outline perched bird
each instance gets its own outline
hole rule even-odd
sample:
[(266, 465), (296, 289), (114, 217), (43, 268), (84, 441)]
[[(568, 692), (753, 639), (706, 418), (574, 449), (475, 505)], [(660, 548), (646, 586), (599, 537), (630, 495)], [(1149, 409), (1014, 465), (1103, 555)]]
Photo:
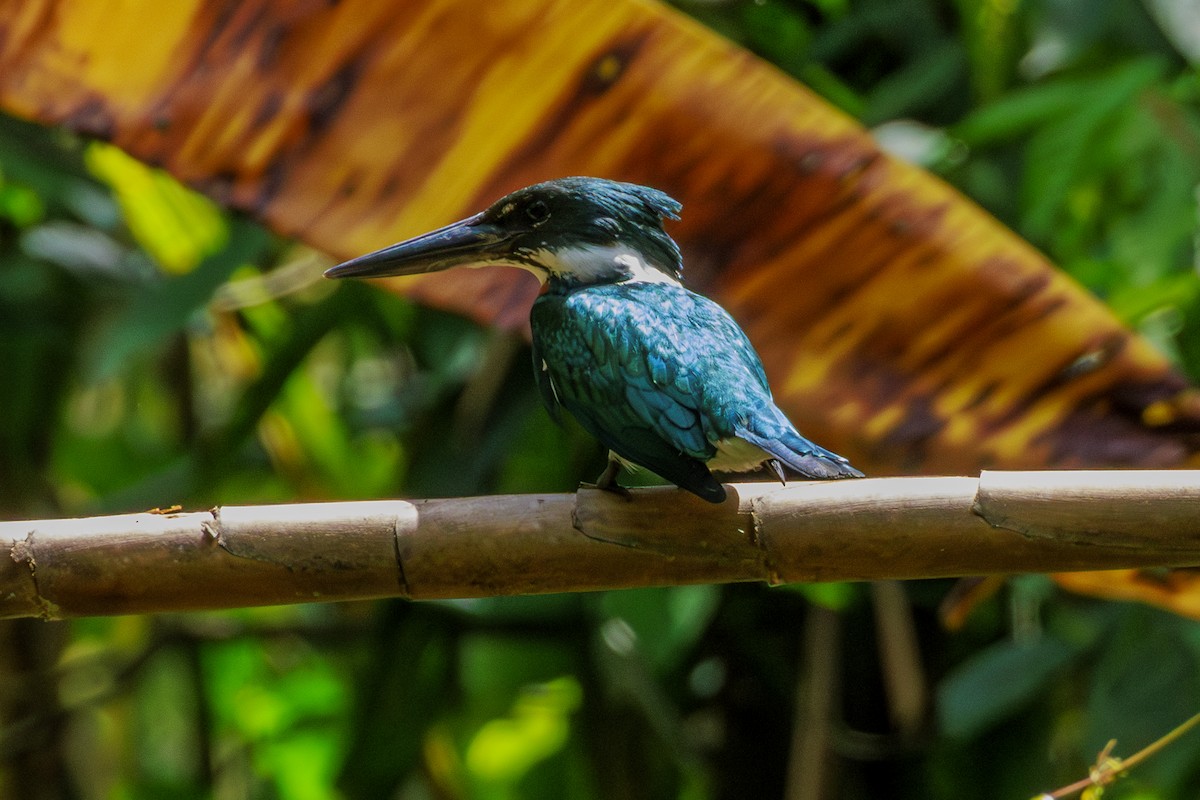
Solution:
[(532, 185), (501, 198), (482, 212), (448, 226), (335, 266), (324, 274), (330, 278), (408, 275), (456, 267), (512, 266), (530, 271), (544, 284), (531, 310), (534, 373), (544, 402), (556, 421), (563, 407), (610, 450), (609, 463), (596, 486), (628, 495), (615, 481), (622, 465), (639, 465), (710, 502), (721, 503), (727, 494), (712, 472), (746, 472), (767, 465), (785, 482), (783, 465), (810, 479), (863, 477), (847, 460), (802, 437), (774, 403), (759, 357), (743, 332), (722, 307), (682, 286), (682, 258), (678, 246), (663, 229), (664, 218), (677, 219), (682, 205), (661, 191), (639, 185), (574, 176)]

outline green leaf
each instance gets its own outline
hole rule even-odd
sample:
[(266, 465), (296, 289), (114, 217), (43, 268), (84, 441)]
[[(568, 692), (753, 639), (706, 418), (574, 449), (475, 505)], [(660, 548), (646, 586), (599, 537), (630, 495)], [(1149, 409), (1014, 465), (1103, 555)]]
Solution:
[(960, 44), (946, 39), (911, 61), (903, 68), (878, 83), (868, 95), (862, 121), (869, 126), (899, 117), (924, 111), (938, 104), (949, 94), (965, 70), (966, 62), (965, 52)]
[(242, 264), (261, 258), (270, 240), (264, 229), (247, 221), (238, 220), (231, 224), (228, 242), (221, 250), (206, 258), (192, 271), (182, 275), (169, 277), (141, 288), (128, 306), (121, 310), (108, 328), (94, 339), (86, 372), (89, 380), (99, 380), (112, 376), (125, 366), (135, 355), (157, 347), (170, 336), (184, 329), (197, 311), (204, 307), (216, 289)]
[(1031, 643), (1000, 642), (981, 650), (961, 664), (942, 681), (937, 690), (937, 716), (943, 733), (953, 739), (969, 739), (979, 735), (995, 724), (1017, 713), (1037, 696), (1051, 680), (1058, 676), (1080, 651), (1077, 647), (1052, 636), (1044, 636)]
[(823, 582), (819, 583), (788, 584), (785, 588), (801, 593), (811, 603), (833, 611), (841, 611), (847, 609), (855, 602), (859, 595), (859, 584), (848, 582)]
[(341, 754), (340, 737), (333, 730), (305, 730), (296, 732), (269, 743), (256, 752), (255, 764), (257, 771), (273, 776), (279, 800), (339, 800), (341, 796), (333, 786), (333, 778), (336, 773)]
[(19, 228), (25, 228), (42, 219), (45, 213), (44, 205), (40, 196), (32, 190), (23, 186), (4, 182), (0, 175), (0, 216), (8, 219)]
[(636, 648), (656, 669), (665, 670), (678, 664), (703, 633), (715, 614), (720, 598), (719, 587), (705, 585), (647, 589), (637, 589), (607, 592), (602, 597), (600, 606), (603, 613), (628, 625), (636, 639)]
[(1014, 139), (1049, 123), (1076, 108), (1082, 96), (1095, 88), (1095, 78), (1080, 79), (1062, 79), (1011, 92), (991, 103), (975, 110), (950, 129), (950, 133), (971, 147), (982, 147)]
[(562, 676), (541, 684), (530, 685), (522, 689), (507, 716), (491, 720), (482, 725), (472, 738), (466, 750), (466, 765), (475, 778), (485, 783), (514, 785), (536, 764), (560, 751), (567, 742), (570, 731), (570, 718), (580, 705), (582, 690), (577, 680), (569, 676)]
[(506, 714), (513, 700), (525, 686), (542, 683), (573, 672), (577, 666), (575, 655), (561, 643), (530, 638), (524, 639), (481, 633), (464, 636), (459, 645), (459, 665), (461, 685), (471, 713), (480, 721)]
[(217, 251), (225, 241), (227, 233), (222, 213), (212, 201), (185, 187), (167, 173), (137, 161), (114, 146), (101, 142), (91, 142), (85, 152), (85, 160), (92, 172), (111, 187), (122, 210), (126, 224), (136, 240), (167, 273), (179, 274), (191, 271), (201, 260)]
[(1023, 229), (1032, 237), (1041, 239), (1049, 235), (1073, 187), (1086, 170), (1100, 163), (1105, 156), (1100, 142), (1116, 124), (1117, 118), (1128, 112), (1137, 95), (1162, 74), (1163, 66), (1159, 59), (1149, 58), (1125, 64), (1104, 76), (1077, 97), (1070, 113), (1041, 130), (1030, 140), (1026, 156), (1024, 195), (1026, 207), (1022, 221)]
[[(1091, 684), (1088, 700), (1087, 732), (1084, 740), (1082, 757), (1091, 758), (1111, 739), (1117, 739), (1115, 755), (1125, 757), (1150, 744), (1200, 710), (1200, 662), (1195, 652), (1181, 641), (1181, 628), (1193, 628), (1194, 624), (1161, 612), (1139, 606), (1129, 606), (1101, 653)], [(1136, 768), (1135, 775), (1157, 786), (1180, 785), (1193, 773), (1200, 754), (1200, 730), (1193, 730)]]

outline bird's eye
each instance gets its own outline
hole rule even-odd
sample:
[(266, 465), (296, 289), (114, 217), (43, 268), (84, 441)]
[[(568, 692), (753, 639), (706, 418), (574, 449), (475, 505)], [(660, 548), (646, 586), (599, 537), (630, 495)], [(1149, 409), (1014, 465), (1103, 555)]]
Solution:
[(526, 207), (525, 211), (532, 223), (536, 226), (546, 221), (550, 215), (550, 211), (546, 204), (539, 200), (531, 203)]

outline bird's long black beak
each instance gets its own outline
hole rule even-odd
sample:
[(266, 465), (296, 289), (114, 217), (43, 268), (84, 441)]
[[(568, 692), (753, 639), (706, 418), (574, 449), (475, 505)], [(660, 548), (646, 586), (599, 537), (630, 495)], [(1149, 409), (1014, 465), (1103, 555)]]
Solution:
[(457, 266), (479, 265), (501, 261), (509, 252), (509, 236), (494, 224), (485, 221), (482, 213), (422, 235), (358, 257), (328, 269), (324, 274), (326, 278), (361, 278), (412, 275), (438, 271)]

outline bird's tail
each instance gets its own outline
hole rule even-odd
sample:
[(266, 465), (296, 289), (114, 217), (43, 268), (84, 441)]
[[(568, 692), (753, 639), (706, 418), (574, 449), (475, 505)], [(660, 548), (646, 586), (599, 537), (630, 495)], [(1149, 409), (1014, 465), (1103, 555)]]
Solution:
[(788, 425), (773, 436), (762, 436), (751, 430), (738, 431), (737, 435), (767, 452), (796, 472), (808, 478), (821, 480), (865, 477), (863, 473), (849, 464), (847, 459), (808, 440)]

